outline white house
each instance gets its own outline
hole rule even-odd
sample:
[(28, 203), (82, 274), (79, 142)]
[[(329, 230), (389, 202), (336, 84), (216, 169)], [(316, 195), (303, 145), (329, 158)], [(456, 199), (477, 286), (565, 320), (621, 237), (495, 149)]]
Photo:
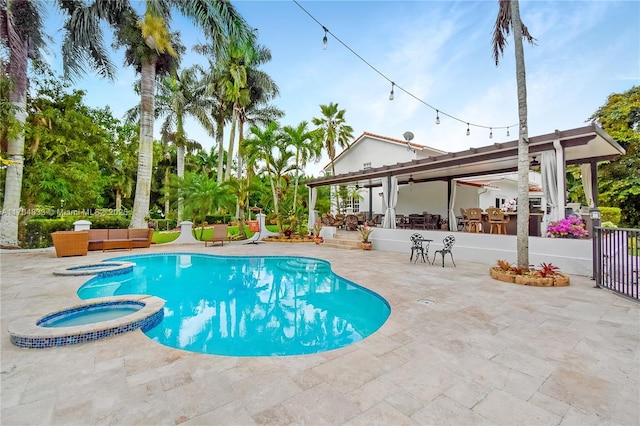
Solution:
[[(366, 171), (371, 169), (444, 155), (449, 153), (437, 149), (411, 142), (365, 132), (335, 158), (333, 166), (336, 176), (358, 171)], [(501, 173), (482, 176), (464, 178), (456, 181), (456, 200), (454, 209), (474, 207), (486, 208), (491, 206), (500, 207), (508, 200), (517, 199), (517, 173)], [(399, 181), (396, 214), (427, 213), (438, 214), (444, 218), (448, 218), (448, 182), (444, 180), (422, 182), (410, 175), (406, 181)], [(380, 184), (376, 187), (371, 179), (355, 180), (347, 185), (353, 189), (357, 187), (357, 191), (361, 198), (345, 200), (347, 210), (354, 213), (365, 212), (371, 216), (378, 214), (384, 214), (386, 209)], [(534, 207), (541, 208), (542, 200), (542, 190), (540, 173), (530, 172), (531, 199)], [(331, 175), (333, 165), (329, 163), (324, 168), (325, 175)]]

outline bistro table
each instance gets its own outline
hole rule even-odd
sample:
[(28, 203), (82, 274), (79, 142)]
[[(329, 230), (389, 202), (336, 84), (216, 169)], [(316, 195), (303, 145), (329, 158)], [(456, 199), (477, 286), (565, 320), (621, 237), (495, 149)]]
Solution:
[[(416, 257), (414, 262), (417, 262), (418, 258), (421, 257), (423, 262), (426, 262), (425, 255), (426, 255), (428, 259), (428, 251), (430, 244), (433, 240), (424, 238), (420, 236), (421, 237), (414, 238), (413, 235), (411, 239), (412, 243), (410, 261), (413, 260), (413, 256), (415, 251)], [(423, 244), (426, 243), (426, 246)]]

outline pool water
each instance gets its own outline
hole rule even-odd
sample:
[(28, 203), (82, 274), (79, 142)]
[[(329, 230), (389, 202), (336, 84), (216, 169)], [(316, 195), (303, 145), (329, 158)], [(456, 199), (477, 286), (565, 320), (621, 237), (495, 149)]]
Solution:
[(252, 356), (295, 355), (323, 352), (353, 344), (372, 334), (382, 326), (390, 314), (390, 307), (382, 297), (333, 273), (328, 262), (319, 259), (295, 257), (231, 257), (196, 254), (168, 254), (119, 257), (111, 260), (125, 260), (137, 264), (130, 274), (91, 279), (77, 291), (81, 299), (128, 294), (150, 294), (166, 300), (163, 321), (157, 326), (146, 332), (147, 336), (164, 345), (195, 352), (234, 356)]
[(84, 309), (67, 312), (63, 312), (42, 321), (38, 325), (45, 327), (65, 327), (90, 324), (115, 319), (131, 314), (140, 310), (142, 306), (134, 305), (119, 304), (119, 305), (87, 307)]

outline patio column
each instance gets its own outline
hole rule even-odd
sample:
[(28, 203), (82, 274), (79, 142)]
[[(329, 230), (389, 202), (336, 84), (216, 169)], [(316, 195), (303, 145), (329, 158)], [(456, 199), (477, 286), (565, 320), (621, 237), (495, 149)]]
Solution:
[(553, 140), (556, 156), (557, 184), (558, 206), (560, 218), (565, 218), (566, 196), (566, 166), (564, 152), (564, 148), (558, 138)]

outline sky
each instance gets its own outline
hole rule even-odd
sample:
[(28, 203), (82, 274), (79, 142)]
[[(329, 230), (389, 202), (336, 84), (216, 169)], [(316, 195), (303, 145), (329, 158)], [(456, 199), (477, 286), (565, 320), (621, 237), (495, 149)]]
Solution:
[[(307, 13), (291, 0), (264, 1), (232, 1), (251, 27), (257, 28), (259, 43), (271, 49), (272, 61), (262, 67), (279, 85), (280, 96), (272, 102), (286, 112), (280, 124), (293, 126), (321, 115), (320, 105), (338, 103), (357, 138), (364, 131), (403, 140), (403, 132), (410, 131), (415, 135), (413, 142), (451, 152), (517, 139), (518, 108), (513, 39), (508, 44), (498, 67), (492, 59), (492, 33), (499, 1), (298, 1)], [(640, 1), (554, 1), (520, 0), (521, 18), (536, 39), (536, 45), (525, 44), (529, 137), (584, 126), (588, 118), (605, 103), (610, 94), (623, 92), (640, 83)], [(117, 118), (140, 102), (132, 87), (137, 77), (132, 67), (123, 67), (122, 50), (112, 52), (112, 61), (120, 66), (116, 81), (112, 82), (90, 75), (76, 81), (74, 87), (85, 90), (87, 105), (101, 108), (108, 104)], [(206, 41), (201, 31), (176, 12), (170, 24), (173, 31), (180, 30), (183, 44), (188, 47)], [(194, 121), (188, 121), (187, 136), (210, 149), (215, 143)], [(46, 24), (48, 34), (59, 40), (63, 17), (50, 8)], [(60, 49), (53, 44), (49, 50), (49, 62), (61, 74)], [(189, 50), (181, 65), (206, 64), (206, 59)], [(318, 163), (307, 166), (306, 174), (317, 176), (328, 161), (326, 155)], [(322, 49), (323, 28), (329, 29), (327, 50)], [(392, 81), (396, 83), (393, 102), (388, 99)], [(436, 125), (436, 109), (440, 111), (440, 124)], [(493, 127), (493, 138), (489, 139), (490, 129), (475, 126)], [(470, 122), (470, 136), (465, 134)]]

